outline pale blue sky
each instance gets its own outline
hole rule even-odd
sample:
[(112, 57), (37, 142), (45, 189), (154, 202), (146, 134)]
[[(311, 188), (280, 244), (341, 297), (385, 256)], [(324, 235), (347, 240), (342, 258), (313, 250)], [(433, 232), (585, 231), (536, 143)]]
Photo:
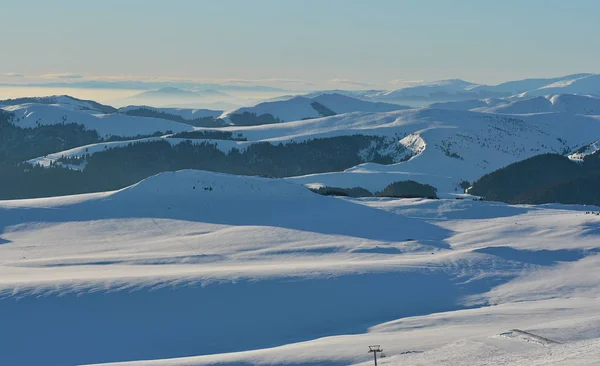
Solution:
[(264, 78), (282, 86), (351, 87), (344, 80), (369, 84), (362, 87), (395, 87), (394, 80), (429, 80), (459, 78), (482, 83), (495, 83), (518, 78), (552, 76), (581, 72), (600, 72), (600, 0), (492, 0), (453, 1), (449, 0), (379, 1), (329, 0), (149, 1), (105, 0), (92, 1), (2, 0), (0, 73), (19, 73), (30, 77), (34, 75), (72, 73), (91, 78), (123, 75), (143, 77), (242, 79), (260, 83)]

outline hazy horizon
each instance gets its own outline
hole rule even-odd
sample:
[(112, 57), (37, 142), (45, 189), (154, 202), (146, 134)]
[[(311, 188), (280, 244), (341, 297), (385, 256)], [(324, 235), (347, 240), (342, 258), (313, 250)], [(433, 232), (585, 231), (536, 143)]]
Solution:
[(458, 78), (477, 83), (492, 84), (533, 77), (552, 77), (583, 72), (597, 73), (600, 48), (596, 16), (600, 11), (600, 2), (586, 0), (569, 3), (555, 0), (545, 1), (462, 2), (458, 1), (380, 1), (375, 4), (338, 1), (197, 1), (107, 1), (100, 7), (90, 3), (64, 0), (49, 2), (39, 0), (21, 1), (8, 0), (2, 5), (6, 15), (0, 27), (4, 34), (13, 34), (17, 28), (19, 37), (6, 37), (4, 48), (20, 50), (8, 54), (0, 65), (0, 84), (22, 84), (57, 81), (108, 80), (161, 80), (207, 82), (236, 85), (263, 85), (289, 90), (346, 89), (395, 89), (421, 81)]

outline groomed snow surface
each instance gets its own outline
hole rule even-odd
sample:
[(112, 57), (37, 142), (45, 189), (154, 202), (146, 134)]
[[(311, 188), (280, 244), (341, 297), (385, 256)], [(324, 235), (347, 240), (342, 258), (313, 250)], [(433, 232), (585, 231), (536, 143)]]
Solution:
[(1, 365), (71, 365), (130, 361), (129, 365), (283, 365), (370, 365), (369, 344), (381, 344), (388, 357), (379, 361), (383, 365), (595, 365), (600, 355), (600, 223), (599, 208), (561, 205), (517, 206), (468, 200), (380, 199), (344, 199), (317, 195), (294, 182), (193, 171), (162, 173), (120, 191), (65, 197), (0, 202)]

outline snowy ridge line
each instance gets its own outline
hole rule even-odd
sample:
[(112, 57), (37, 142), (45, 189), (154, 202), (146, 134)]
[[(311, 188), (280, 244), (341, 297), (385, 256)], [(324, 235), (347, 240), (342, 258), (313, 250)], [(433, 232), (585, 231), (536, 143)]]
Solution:
[(163, 132), (169, 131), (180, 132), (192, 130), (193, 126), (186, 124), (158, 118), (130, 116), (118, 113), (105, 114), (94, 110), (83, 110), (66, 104), (45, 104), (28, 103), (19, 105), (6, 106), (2, 109), (13, 113), (16, 117), (12, 122), (17, 126), (24, 128), (33, 128), (39, 125), (47, 125), (73, 123), (83, 125), (87, 130), (96, 130), (101, 137), (151, 135), (158, 131)]
[[(441, 198), (463, 193), (462, 182), (472, 182), (485, 174), (515, 162), (543, 153), (567, 154), (588, 144), (600, 134), (599, 116), (575, 115), (564, 112), (521, 115), (516, 116), (459, 110), (421, 108), (393, 112), (371, 113), (356, 112), (317, 119), (248, 127), (232, 127), (204, 129), (193, 129), (199, 131), (224, 131), (243, 136), (247, 141), (212, 140), (224, 153), (235, 147), (241, 149), (254, 143), (267, 142), (275, 144), (357, 134), (382, 137), (396, 141), (413, 153), (397, 157), (397, 163), (391, 165), (363, 164), (343, 172), (297, 177), (293, 180), (303, 184), (320, 184), (344, 188), (361, 187), (371, 191), (378, 191), (394, 181), (392, 177), (398, 174), (415, 181), (436, 187)], [(60, 152), (47, 159), (36, 160), (49, 165), (48, 161), (67, 153)], [(75, 154), (83, 154), (80, 149), (69, 152)]]
[(504, 98), (521, 99), (554, 94), (600, 95), (600, 74), (583, 73), (563, 76), (555, 78), (537, 79), (527, 79), (507, 82), (496, 85), (482, 85), (458, 79), (452, 79), (421, 83), (412, 86), (390, 91), (367, 92), (362, 96), (364, 100), (393, 101), (398, 102), (415, 100), (420, 101), (436, 100), (449, 101), (491, 98)]
[(49, 167), (53, 164), (58, 164), (65, 167), (76, 170), (80, 170), (85, 168), (85, 162), (80, 165), (64, 164), (57, 160), (64, 158), (73, 158), (84, 157), (89, 154), (90, 155), (110, 149), (126, 146), (130, 144), (151, 142), (158, 141), (165, 141), (172, 145), (176, 145), (188, 141), (198, 144), (206, 142), (214, 145), (220, 150), (226, 153), (230, 151), (234, 148), (243, 149), (244, 145), (242, 141), (236, 141), (212, 139), (198, 139), (176, 138), (168, 137), (172, 135), (165, 135), (165, 136), (119, 141), (103, 142), (86, 145), (36, 158), (25, 161), (33, 165), (39, 165), (43, 167)]

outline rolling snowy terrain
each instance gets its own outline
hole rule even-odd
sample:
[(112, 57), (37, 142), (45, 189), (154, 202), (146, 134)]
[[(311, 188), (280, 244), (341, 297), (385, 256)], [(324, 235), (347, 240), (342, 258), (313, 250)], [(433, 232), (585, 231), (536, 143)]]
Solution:
[(134, 111), (140, 109), (148, 109), (155, 112), (162, 112), (166, 114), (182, 117), (185, 120), (193, 120), (198, 118), (207, 117), (217, 117), (221, 115), (223, 111), (204, 109), (197, 109), (175, 108), (158, 108), (147, 106), (128, 106), (119, 109), (119, 112), (127, 114), (127, 112)]
[(351, 200), (317, 195), (292, 182), (194, 171), (181, 171), (157, 175), (120, 191), (67, 197), (0, 202), (0, 263), (1, 313), (6, 315), (0, 337), (6, 364), (57, 365), (141, 360), (139, 364), (181, 365), (202, 364), (321, 364), (341, 365), (369, 362), (366, 345), (382, 344), (388, 356), (381, 364), (429, 364), (448, 359), (448, 364), (483, 364), (491, 360), (527, 365), (536, 363), (591, 364), (597, 355), (600, 295), (598, 279), (600, 219), (585, 212), (599, 209), (573, 206), (516, 206), (467, 200), (379, 199)]
[(54, 104), (37, 103), (28, 103), (5, 106), (0, 102), (0, 106), (3, 110), (14, 113), (16, 120), (16, 125), (22, 128), (29, 128), (44, 125), (75, 123), (83, 125), (86, 129), (95, 130), (103, 137), (116, 136), (131, 137), (168, 131), (177, 132), (191, 130), (193, 126), (177, 122), (155, 118), (145, 118), (115, 113), (106, 114), (92, 108), (85, 108), (69, 103), (61, 103), (60, 99)]
[[(463, 192), (472, 182), (502, 167), (543, 153), (554, 153), (573, 166), (598, 151), (600, 138), (600, 100), (595, 88), (598, 74), (581, 74), (549, 79), (527, 79), (490, 87), (456, 80), (411, 87), (395, 95), (447, 101), (417, 108), (377, 102), (382, 92), (315, 92), (230, 111), (134, 106), (117, 109), (94, 102), (61, 96), (0, 101), (2, 126), (9, 133), (1, 136), (0, 162), (23, 173), (40, 172), (42, 185), (69, 184), (51, 174), (82, 175), (95, 164), (97, 181), (116, 179), (124, 189), (79, 195), (0, 201), (0, 364), (17, 365), (125, 364), (130, 365), (370, 365), (367, 345), (381, 344), (387, 357), (378, 360), (380, 365), (595, 365), (600, 357), (600, 207), (571, 205), (514, 205), (482, 201)], [(363, 188), (375, 194), (394, 182), (411, 180), (433, 186), (441, 199), (335, 197), (313, 193), (317, 187)], [(241, 176), (181, 168), (177, 160), (248, 164)], [(259, 178), (252, 164), (277, 165), (281, 160), (315, 174), (260, 174), (285, 178)], [(319, 163), (327, 159), (351, 162), (345, 168), (324, 170)], [(133, 180), (122, 180), (129, 172), (148, 167), (160, 169)], [(268, 116), (266, 124), (246, 125), (248, 116)], [(22, 148), (37, 140), (45, 150)], [(194, 127), (199, 122), (215, 123), (219, 127)], [(97, 130), (97, 136), (82, 135), (85, 130)], [(249, 150), (249, 160), (236, 160)], [(203, 144), (213, 149), (192, 149)], [(156, 147), (162, 156), (148, 152)]]
[(511, 97), (526, 98), (556, 94), (572, 94), (600, 96), (600, 74), (594, 74), (584, 73), (552, 78), (527, 79), (507, 82), (496, 85), (481, 85), (458, 79), (452, 79), (420, 83), (407, 87), (395, 90), (370, 93), (364, 95), (365, 100), (373, 100), (393, 102), (402, 102), (415, 101), (423, 103), (470, 100), (474, 99)]
[[(311, 185), (323, 185), (347, 188), (362, 187), (373, 192), (382, 189), (390, 183), (401, 180), (412, 180), (437, 187), (440, 197), (447, 197), (462, 193), (460, 186), (463, 181), (471, 182), (488, 173), (514, 162), (536, 155), (549, 152), (568, 154), (595, 141), (600, 134), (598, 116), (582, 112), (594, 110), (595, 97), (561, 96), (543, 100), (556, 108), (556, 112), (534, 113), (531, 107), (526, 115), (509, 115), (452, 109), (422, 108), (381, 113), (349, 113), (323, 118), (247, 127), (235, 126), (213, 129), (197, 129), (197, 131), (225, 131), (244, 137), (248, 141), (225, 141), (209, 140), (225, 152), (234, 147), (240, 149), (259, 142), (268, 142), (274, 144), (303, 141), (312, 139), (359, 134), (384, 137), (393, 142), (389, 147), (403, 152), (394, 154), (395, 163), (390, 165), (368, 163), (352, 167), (342, 172), (331, 172), (288, 178), (295, 182)], [(82, 147), (47, 155), (29, 161), (47, 166), (61, 157), (76, 157), (102, 150), (106, 146), (124, 146), (124, 142), (110, 145), (105, 143)], [(522, 101), (536, 104), (537, 100)]]
[(352, 112), (386, 112), (407, 109), (410, 107), (387, 103), (366, 101), (338, 93), (321, 93), (313, 97), (297, 96), (280, 100), (263, 102), (251, 107), (245, 107), (224, 113), (221, 118), (229, 120), (232, 114), (241, 114), (245, 112), (261, 115), (268, 114), (283, 122), (297, 121), (301, 120), (324, 117), (336, 114), (342, 114)]

